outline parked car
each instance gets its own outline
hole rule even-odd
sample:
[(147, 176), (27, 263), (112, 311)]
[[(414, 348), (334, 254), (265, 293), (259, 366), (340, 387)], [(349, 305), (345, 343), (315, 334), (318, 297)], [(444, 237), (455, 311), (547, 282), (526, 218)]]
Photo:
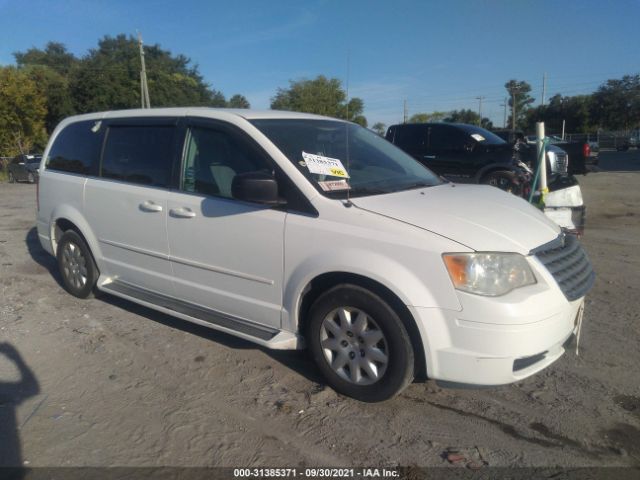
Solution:
[(10, 183), (21, 182), (35, 183), (38, 178), (38, 168), (41, 162), (42, 156), (40, 155), (29, 155), (23, 154), (15, 157), (11, 160), (8, 166), (8, 178)]
[(514, 158), (512, 146), (489, 131), (473, 125), (449, 123), (392, 124), (387, 130), (386, 139), (412, 156), (421, 163), (445, 178), (460, 183), (479, 183), (493, 185), (520, 196), (529, 179), (529, 172), (520, 165)]
[(72, 295), (85, 299), (96, 289), (273, 349), (307, 348), (332, 388), (363, 401), (381, 401), (396, 395), (417, 376), (479, 385), (496, 385), (519, 381), (545, 368), (563, 354), (565, 343), (579, 332), (585, 296), (595, 280), (593, 270), (577, 238), (563, 235), (559, 227), (530, 205), (493, 187), (449, 184), (378, 135), (354, 124), (317, 115), (272, 111), (165, 108), (98, 113), (67, 118), (53, 132), (40, 167), (36, 230), (44, 250), (56, 256), (64, 287)]

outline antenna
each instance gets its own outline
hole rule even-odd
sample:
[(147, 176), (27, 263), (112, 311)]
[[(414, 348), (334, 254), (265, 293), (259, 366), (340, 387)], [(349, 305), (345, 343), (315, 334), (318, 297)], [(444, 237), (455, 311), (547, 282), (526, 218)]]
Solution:
[(141, 95), (141, 108), (150, 108), (150, 101), (147, 82), (146, 69), (144, 54), (143, 44), (141, 35), (139, 31), (137, 31), (141, 65), (140, 77)]

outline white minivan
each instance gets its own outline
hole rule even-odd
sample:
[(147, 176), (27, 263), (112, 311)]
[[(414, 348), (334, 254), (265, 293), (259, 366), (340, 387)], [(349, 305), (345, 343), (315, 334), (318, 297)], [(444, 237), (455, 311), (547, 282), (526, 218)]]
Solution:
[(565, 234), (539, 211), (521, 199), (490, 186), (460, 185), (446, 182), (384, 139), (359, 125), (321, 116), (288, 112), (191, 108), (173, 108), (105, 112), (67, 118), (57, 127), (44, 154), (40, 169), (37, 229), (42, 246), (57, 258), (66, 290), (83, 299), (97, 289), (201, 325), (211, 327), (275, 349), (308, 348), (327, 381), (335, 390), (364, 401), (381, 401), (396, 395), (415, 378), (430, 378), (466, 384), (487, 385), (507, 384), (534, 374), (561, 357), (565, 345), (580, 328), (585, 293), (593, 286), (594, 272), (576, 237)]

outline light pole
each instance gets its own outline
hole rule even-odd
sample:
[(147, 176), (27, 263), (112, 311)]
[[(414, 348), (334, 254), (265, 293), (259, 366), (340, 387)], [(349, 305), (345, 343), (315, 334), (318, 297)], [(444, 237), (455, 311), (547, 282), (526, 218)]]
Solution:
[(479, 105), (478, 116), (479, 114), (478, 126), (482, 126), (482, 102), (485, 97), (483, 96), (479, 96), (475, 98), (479, 100)]

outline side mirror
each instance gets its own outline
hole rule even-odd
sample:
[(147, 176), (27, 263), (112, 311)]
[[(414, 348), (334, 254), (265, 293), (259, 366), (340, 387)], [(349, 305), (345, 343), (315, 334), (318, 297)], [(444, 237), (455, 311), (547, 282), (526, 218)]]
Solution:
[(270, 174), (259, 171), (257, 172), (249, 172), (236, 175), (232, 181), (231, 191), (233, 198), (244, 201), (273, 206), (278, 206), (283, 205), (287, 202), (278, 196), (278, 186), (276, 181)]

